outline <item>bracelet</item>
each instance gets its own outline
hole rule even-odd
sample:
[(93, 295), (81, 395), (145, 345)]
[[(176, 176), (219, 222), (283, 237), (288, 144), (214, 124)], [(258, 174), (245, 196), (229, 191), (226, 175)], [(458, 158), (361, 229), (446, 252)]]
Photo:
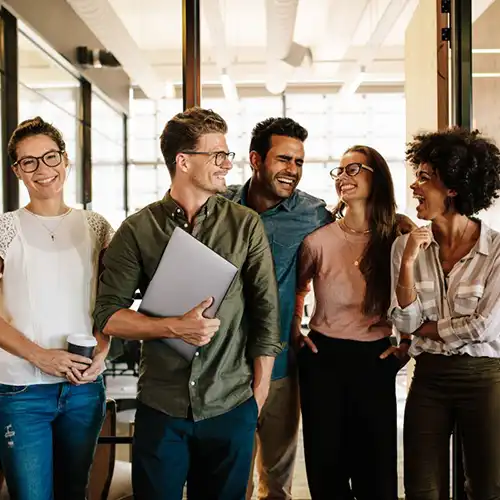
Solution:
[(411, 338), (401, 338), (399, 342), (399, 345), (404, 344), (406, 344), (410, 346), (412, 342)]
[(407, 287), (403, 286), (398, 283), (396, 286), (398, 288), (404, 289), (405, 290), (409, 290), (416, 291), (416, 286), (414, 285), (411, 287)]

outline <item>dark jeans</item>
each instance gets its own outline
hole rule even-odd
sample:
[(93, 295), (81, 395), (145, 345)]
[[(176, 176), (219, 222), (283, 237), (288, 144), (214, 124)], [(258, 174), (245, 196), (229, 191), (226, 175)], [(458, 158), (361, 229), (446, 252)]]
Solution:
[(186, 480), (189, 500), (244, 500), (250, 469), (257, 418), (257, 405), (253, 397), (241, 405), (222, 415), (196, 422), (191, 419), (174, 418), (149, 407), (139, 402), (136, 415), (133, 451), (132, 476), (135, 500), (181, 500)]
[(395, 387), (395, 376), (401, 365), (400, 361), (393, 355), (383, 360), (378, 357), (391, 345), (389, 339), (365, 342), (329, 338), (316, 332), (311, 332), (310, 337), (319, 349), (316, 355), (305, 346), (298, 354), (300, 391), (303, 422), (304, 447), (307, 477), (312, 500), (397, 500), (397, 417)]
[(0, 460), (12, 500), (85, 500), (87, 484), (97, 440), (105, 414), (105, 394), (102, 376), (96, 382), (77, 386), (67, 383), (45, 384), (25, 386), (0, 385)]
[(458, 424), (462, 438), (467, 495), (469, 500), (500, 500), (500, 359), (490, 358), (477, 358), (466, 355), (446, 356), (423, 353), (417, 356), (415, 373), (406, 403), (404, 431), (405, 467), (405, 487), (407, 500), (446, 500), (450, 498), (449, 488), (450, 462), (450, 437), (455, 425)]

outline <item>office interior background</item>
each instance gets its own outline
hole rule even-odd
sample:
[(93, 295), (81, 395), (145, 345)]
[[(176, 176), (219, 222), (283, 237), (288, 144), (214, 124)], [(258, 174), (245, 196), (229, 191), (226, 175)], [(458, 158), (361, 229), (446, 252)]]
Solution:
[[(12, 0), (4, 2), (1, 11), (0, 77), (2, 170), (1, 206), (5, 212), (27, 203), (27, 192), (12, 173), (6, 151), (9, 136), (19, 121), (38, 115), (53, 123), (64, 135), (72, 170), (66, 188), (66, 201), (73, 206), (89, 208), (103, 214), (116, 229), (126, 216), (163, 196), (171, 183), (160, 152), (159, 136), (167, 120), (193, 102), (215, 110), (229, 122), (228, 147), (237, 154), (227, 183), (244, 183), (249, 177), (248, 148), (253, 125), (270, 116), (289, 116), (309, 130), (303, 176), (299, 188), (325, 200), (331, 206), (337, 201), (329, 171), (336, 165), (345, 149), (357, 143), (373, 146), (387, 159), (393, 176), (399, 210), (414, 218), (414, 203), (408, 188), (413, 173), (404, 160), (406, 141), (419, 130), (434, 130), (454, 123), (477, 128), (500, 142), (500, 0), (252, 0), (38, 0)], [(480, 216), (500, 231), (500, 204)]]

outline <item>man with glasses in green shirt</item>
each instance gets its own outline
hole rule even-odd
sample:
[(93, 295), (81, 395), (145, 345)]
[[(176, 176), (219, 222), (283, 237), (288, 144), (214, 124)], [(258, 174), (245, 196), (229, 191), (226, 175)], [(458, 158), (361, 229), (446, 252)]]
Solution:
[[(272, 256), (262, 222), (255, 212), (218, 195), (226, 190), (225, 177), (232, 167), (233, 153), (229, 152), (225, 137), (227, 125), (219, 115), (209, 109), (193, 108), (173, 117), (166, 125), (161, 137), (161, 150), (172, 178), (171, 189), (162, 200), (149, 205), (123, 222), (106, 252), (94, 317), (97, 327), (106, 334), (129, 340), (143, 340), (142, 348), (132, 466), (134, 496), (136, 500), (181, 500), (185, 481), (190, 500), (243, 500), (250, 469), (254, 436), (258, 415), (267, 397), (275, 357), (281, 352), (277, 286), (274, 274)], [(205, 319), (202, 312), (212, 304), (210, 298), (180, 318), (151, 318), (130, 309), (136, 289), (144, 293), (153, 276), (170, 236), (176, 227), (182, 228), (235, 265), (240, 270), (218, 311), (216, 319)], [(158, 340), (164, 338), (179, 338), (199, 347), (191, 363), (169, 347)]]

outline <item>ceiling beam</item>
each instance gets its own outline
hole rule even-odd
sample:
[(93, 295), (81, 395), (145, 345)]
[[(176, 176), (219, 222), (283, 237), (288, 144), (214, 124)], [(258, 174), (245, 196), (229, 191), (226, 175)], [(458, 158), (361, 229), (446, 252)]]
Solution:
[(357, 67), (348, 74), (340, 91), (340, 95), (347, 95), (353, 93), (356, 89), (363, 81), (364, 75), (375, 58), (386, 37), (393, 27), (398, 21), (405, 10), (410, 4), (414, 4), (415, 8), (418, 4), (418, 0), (390, 0), (379, 19), (375, 25), (367, 43), (364, 48), (357, 62)]
[(146, 60), (143, 54), (114, 10), (107, 0), (65, 0), (85, 23), (103, 45), (115, 56), (131, 79), (142, 88), (146, 95), (152, 99), (161, 99), (167, 92), (165, 83), (160, 80), (153, 68)]

